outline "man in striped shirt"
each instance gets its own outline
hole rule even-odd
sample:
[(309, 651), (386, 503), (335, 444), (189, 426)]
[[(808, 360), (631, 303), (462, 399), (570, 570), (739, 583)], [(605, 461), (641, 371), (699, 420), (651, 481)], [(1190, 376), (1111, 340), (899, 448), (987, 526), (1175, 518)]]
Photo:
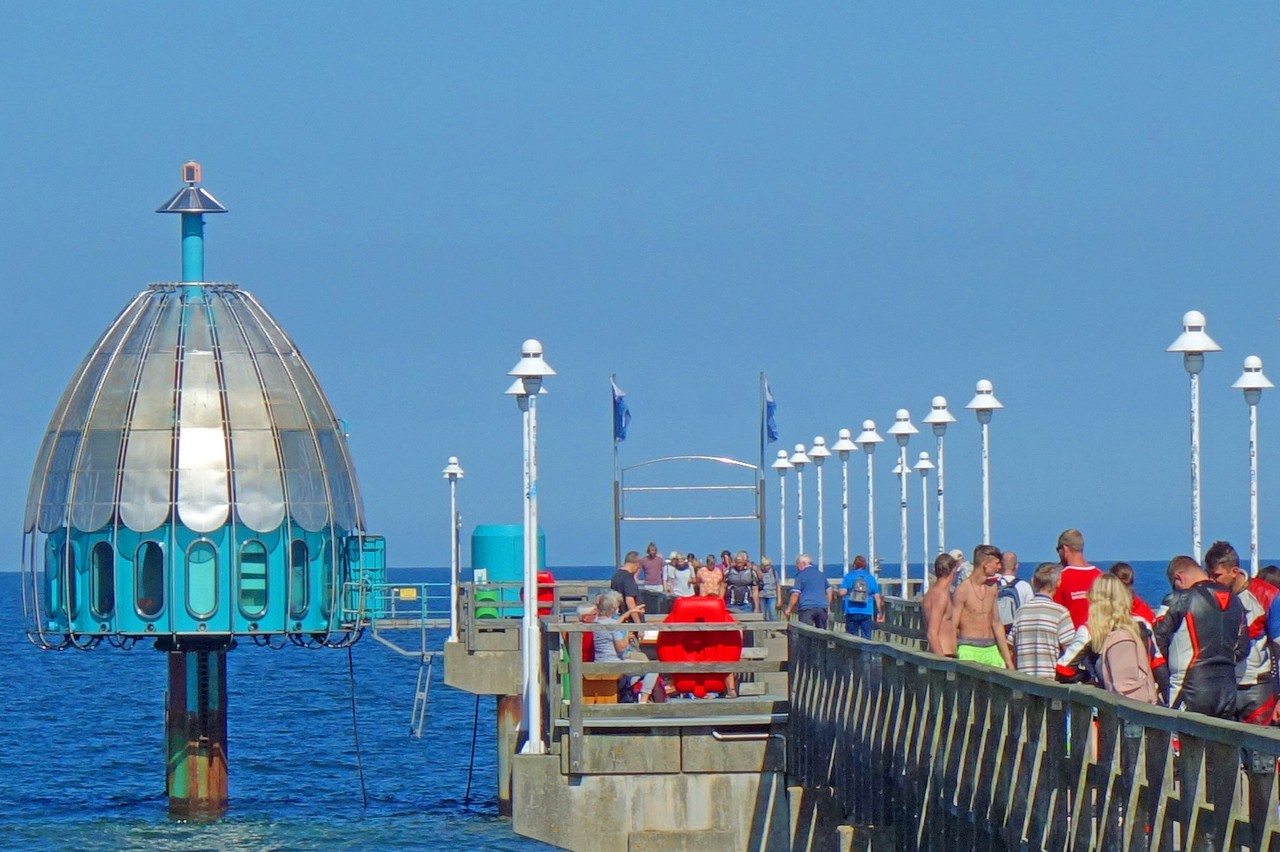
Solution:
[(1060, 655), (1073, 638), (1075, 631), (1071, 616), (1066, 607), (1053, 600), (1061, 579), (1061, 567), (1053, 563), (1043, 563), (1035, 570), (1032, 580), (1033, 597), (1017, 609), (1012, 625), (1012, 638), (1016, 670), (1026, 674), (1052, 680), (1055, 676), (1055, 666)]

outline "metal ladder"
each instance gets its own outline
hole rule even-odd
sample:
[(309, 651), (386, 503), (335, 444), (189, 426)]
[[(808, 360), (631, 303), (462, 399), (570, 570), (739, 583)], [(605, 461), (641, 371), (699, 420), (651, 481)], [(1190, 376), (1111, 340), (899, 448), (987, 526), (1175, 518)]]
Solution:
[(420, 659), (409, 731), (410, 736), (421, 739), (427, 713), (427, 708), (432, 676), (434, 657), (434, 653), (424, 653)]

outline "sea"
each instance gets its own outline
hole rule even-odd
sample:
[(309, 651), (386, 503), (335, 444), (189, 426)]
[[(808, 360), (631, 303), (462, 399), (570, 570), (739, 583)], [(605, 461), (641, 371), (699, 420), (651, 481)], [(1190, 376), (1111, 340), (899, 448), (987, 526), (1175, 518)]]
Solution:
[[(473, 696), (443, 685), (443, 659), (436, 663), (422, 738), (411, 737), (409, 730), (418, 663), (366, 638), (354, 645), (349, 662), (346, 650), (287, 647), (277, 650), (243, 644), (228, 655), (228, 732), (230, 808), (224, 818), (207, 824), (169, 818), (164, 793), (163, 703), (166, 680), (165, 655), (149, 648), (41, 651), (23, 635), (19, 574), (0, 574), (0, 849), (151, 850), (328, 850), (370, 846), (386, 849), (546, 850), (552, 847), (515, 836), (508, 819), (497, 816), (494, 698)], [(1155, 607), (1168, 591), (1163, 562), (1134, 561), (1138, 594)], [(392, 582), (448, 582), (447, 568), (390, 569)], [(551, 568), (557, 579), (608, 581), (611, 567)], [(897, 577), (897, 564), (882, 564), (882, 576)], [(432, 632), (431, 647), (440, 648), (444, 632)], [(828, 565), (827, 576), (840, 577), (840, 565)], [(1034, 563), (1024, 562), (1021, 575), (1028, 578)], [(918, 563), (909, 574), (923, 576)], [(1112, 563), (1094, 560), (1104, 571)]]

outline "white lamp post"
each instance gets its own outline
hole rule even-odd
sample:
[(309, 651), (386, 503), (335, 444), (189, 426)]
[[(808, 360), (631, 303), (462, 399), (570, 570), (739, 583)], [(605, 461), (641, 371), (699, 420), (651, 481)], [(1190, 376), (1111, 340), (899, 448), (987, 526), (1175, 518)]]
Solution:
[[(945, 505), (944, 482), (944, 437), (948, 425), (956, 422), (956, 418), (948, 411), (946, 398), (942, 396), (935, 396), (931, 403), (931, 411), (923, 419), (924, 423), (930, 425), (937, 440), (936, 486), (937, 504), (938, 543), (937, 551), (939, 554), (945, 552)], [(926, 585), (929, 573), (926, 563)]]
[(524, 720), (527, 733), (527, 740), (522, 753), (545, 754), (546, 745), (542, 732), (541, 707), (541, 668), (540, 639), (537, 611), (538, 588), (537, 579), (538, 556), (537, 459), (537, 397), (542, 390), (543, 379), (556, 373), (543, 358), (543, 346), (535, 339), (528, 339), (522, 344), (520, 361), (507, 373), (520, 383), (523, 393), (516, 393), (525, 421), (525, 489), (523, 642), (524, 662)]
[(901, 470), (900, 483), (901, 564), (900, 568), (901, 586), (900, 594), (905, 598), (907, 594), (908, 568), (909, 557), (908, 546), (908, 507), (907, 480), (910, 468), (907, 456), (907, 446), (911, 436), (918, 433), (918, 429), (911, 423), (909, 412), (905, 409), (899, 409), (895, 416), (895, 423), (887, 430), (889, 435), (893, 435), (898, 444), (900, 457), (898, 465)]
[(928, 471), (936, 469), (927, 451), (922, 451), (914, 467), (921, 477), (922, 503), (923, 563), (924, 587), (928, 588), (930, 580), (930, 572), (929, 568), (930, 558), (928, 506)]
[(797, 520), (798, 524), (797, 553), (802, 555), (805, 551), (804, 534), (803, 470), (804, 466), (810, 461), (803, 444), (796, 444), (794, 452), (789, 460), (796, 472), (797, 490)]
[(831, 448), (839, 455), (842, 465), (842, 501), (843, 563), (842, 571), (850, 565), (849, 513), (848, 462), (849, 454), (857, 450), (857, 446), (851, 439), (851, 431), (847, 429), (840, 429), (838, 440)]
[(884, 440), (877, 432), (875, 422), (869, 419), (862, 422), (862, 431), (856, 441), (867, 456), (868, 524), (868, 558), (872, 571), (878, 573), (878, 562), (876, 553), (874, 501), (874, 453), (876, 445)]
[(457, 620), (459, 575), (460, 571), (459, 548), (459, 518), (457, 504), (457, 482), (464, 477), (464, 472), (456, 456), (450, 456), (442, 476), (450, 482), (450, 503), (451, 531), (450, 538), (451, 550), (450, 625), (449, 642), (458, 642), (458, 625)]
[(792, 468), (786, 450), (778, 450), (776, 459), (770, 467), (778, 472), (780, 509), (779, 513), (780, 539), (780, 562), (778, 570), (779, 574), (778, 578), (779, 584), (784, 584), (786, 579), (786, 493), (785, 480), (787, 471)]
[(826, 445), (825, 438), (817, 435), (813, 440), (813, 445), (808, 453), (810, 459), (816, 468), (817, 476), (817, 539), (818, 563), (825, 572), (824, 522), (823, 462), (832, 454)]
[(991, 544), (990, 515), (990, 478), (989, 455), (989, 426), (993, 411), (1004, 407), (994, 396), (993, 385), (989, 380), (984, 379), (977, 381), (974, 398), (966, 405), (966, 409), (974, 410), (981, 428), (982, 494), (983, 528), (983, 544)]
[(1262, 360), (1256, 356), (1248, 356), (1244, 361), (1242, 376), (1231, 387), (1243, 390), (1246, 403), (1249, 407), (1250, 419), (1249, 444), (1250, 478), (1250, 535), (1251, 575), (1257, 576), (1259, 569), (1258, 500), (1258, 473), (1257, 450), (1258, 439), (1257, 408), (1263, 390), (1274, 387), (1273, 383), (1266, 378), (1262, 371)]
[(1191, 398), (1191, 476), (1192, 520), (1192, 552), (1198, 562), (1201, 558), (1201, 520), (1199, 374), (1204, 366), (1204, 353), (1221, 351), (1221, 347), (1205, 332), (1205, 317), (1201, 312), (1193, 310), (1183, 315), (1183, 333), (1165, 350), (1183, 354), (1183, 366), (1190, 376)]

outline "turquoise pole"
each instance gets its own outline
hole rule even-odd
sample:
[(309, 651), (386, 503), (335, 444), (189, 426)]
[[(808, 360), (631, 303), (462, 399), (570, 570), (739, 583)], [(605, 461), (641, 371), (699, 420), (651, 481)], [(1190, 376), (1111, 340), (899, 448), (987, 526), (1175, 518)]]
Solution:
[(182, 234), (182, 283), (196, 283), (204, 281), (203, 222), (202, 214), (185, 212), (181, 214)]

